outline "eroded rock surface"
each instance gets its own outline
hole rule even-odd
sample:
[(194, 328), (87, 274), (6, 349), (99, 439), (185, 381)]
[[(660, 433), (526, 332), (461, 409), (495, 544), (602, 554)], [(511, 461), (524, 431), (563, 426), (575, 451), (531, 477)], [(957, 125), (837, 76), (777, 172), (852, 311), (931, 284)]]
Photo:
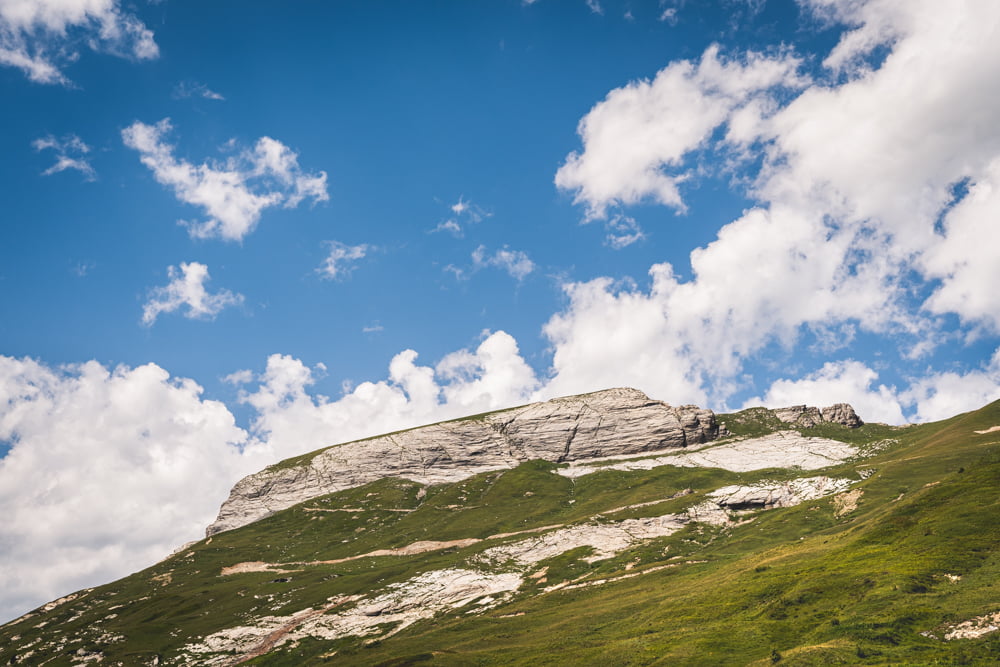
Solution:
[(774, 409), (774, 414), (783, 422), (806, 428), (812, 427), (824, 422), (841, 424), (850, 428), (861, 427), (864, 423), (848, 403), (838, 403), (821, 409), (812, 406), (800, 405)]
[(207, 528), (210, 535), (242, 526), (314, 497), (362, 485), (386, 477), (400, 477), (424, 484), (455, 482), (483, 472), (512, 468), (525, 461), (537, 459), (559, 462), (630, 454), (681, 447), (708, 442), (720, 436), (714, 412), (694, 406), (673, 406), (651, 399), (638, 390), (621, 388), (547, 401), (464, 420), (448, 422), (329, 447), (298, 466), (274, 466), (237, 482), (214, 523)]
[(769, 484), (759, 484), (747, 486), (727, 486), (716, 490), (709, 494), (715, 504), (727, 510), (751, 510), (768, 509), (793, 506), (806, 501), (845, 491), (851, 486), (852, 480), (819, 476)]
[[(643, 542), (673, 534), (693, 522), (722, 526), (730, 525), (747, 510), (763, 510), (794, 505), (842, 491), (851, 486), (851, 480), (814, 476), (783, 482), (724, 487), (709, 494), (706, 500), (679, 513), (611, 522), (597, 521), (525, 531), (536, 534), (485, 549), (460, 566), (426, 572), (402, 582), (391, 584), (370, 594), (330, 598), (327, 605), (318, 609), (308, 608), (288, 616), (248, 619), (248, 624), (221, 630), (185, 646), (183, 664), (227, 666), (239, 664), (285, 643), (306, 639), (335, 640), (350, 636), (385, 638), (420, 620), (434, 617), (436, 613), (460, 610), (469, 615), (491, 609), (513, 598), (528, 578), (543, 583), (546, 569), (529, 574), (539, 563), (574, 549), (588, 546), (592, 552), (582, 560), (590, 563), (613, 557)], [(565, 581), (545, 588), (544, 592), (603, 584), (614, 579), (603, 579), (574, 584)], [(680, 565), (672, 563), (617, 578), (642, 574)], [(418, 553), (422, 550), (413, 548), (397, 554)], [(269, 572), (284, 565), (271, 564)], [(469, 545), (482, 540), (468, 539)]]
[(688, 451), (595, 465), (591, 463), (573, 464), (556, 472), (567, 477), (578, 477), (603, 470), (648, 470), (665, 465), (684, 467), (715, 467), (737, 472), (746, 472), (771, 468), (796, 468), (804, 470), (814, 470), (837, 464), (858, 455), (858, 450), (852, 445), (831, 439), (806, 437), (794, 431), (781, 431), (765, 436), (710, 445), (695, 451)]

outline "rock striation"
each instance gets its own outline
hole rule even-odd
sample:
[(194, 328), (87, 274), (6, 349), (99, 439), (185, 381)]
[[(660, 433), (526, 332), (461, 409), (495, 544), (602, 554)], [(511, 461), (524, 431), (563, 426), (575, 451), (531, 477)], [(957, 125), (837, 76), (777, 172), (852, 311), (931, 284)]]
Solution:
[(776, 417), (783, 422), (806, 428), (812, 427), (824, 422), (841, 424), (850, 428), (857, 428), (865, 424), (848, 403), (838, 403), (822, 409), (810, 406), (800, 405), (778, 408), (773, 410)]
[(652, 399), (636, 389), (618, 388), (587, 394), (556, 399), (471, 418), (457, 420), (328, 447), (296, 465), (277, 464), (237, 482), (206, 534), (211, 535), (243, 526), (309, 499), (369, 483), (385, 477), (400, 477), (424, 484), (453, 482), (484, 472), (511, 468), (532, 459), (562, 462), (641, 453), (705, 443), (720, 437), (720, 428), (712, 411), (688, 405), (677, 407)]

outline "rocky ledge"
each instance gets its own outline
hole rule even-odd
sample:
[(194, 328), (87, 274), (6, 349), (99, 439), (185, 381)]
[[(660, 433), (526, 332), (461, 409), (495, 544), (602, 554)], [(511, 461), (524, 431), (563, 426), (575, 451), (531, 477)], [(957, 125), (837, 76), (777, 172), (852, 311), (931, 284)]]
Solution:
[(583, 395), (561, 398), (475, 417), (332, 446), (297, 464), (281, 463), (238, 481), (206, 533), (210, 535), (243, 526), (314, 497), (362, 485), (386, 477), (400, 477), (424, 484), (454, 482), (482, 472), (512, 468), (526, 461), (536, 459), (561, 462), (640, 453), (704, 443), (718, 438), (721, 430), (712, 411), (694, 406), (674, 406), (652, 399), (636, 389), (618, 388)]
[(806, 428), (810, 428), (824, 422), (841, 424), (850, 428), (858, 428), (864, 424), (860, 417), (856, 414), (852, 406), (846, 403), (839, 403), (820, 409), (812, 406), (800, 405), (776, 409), (772, 412), (783, 422)]

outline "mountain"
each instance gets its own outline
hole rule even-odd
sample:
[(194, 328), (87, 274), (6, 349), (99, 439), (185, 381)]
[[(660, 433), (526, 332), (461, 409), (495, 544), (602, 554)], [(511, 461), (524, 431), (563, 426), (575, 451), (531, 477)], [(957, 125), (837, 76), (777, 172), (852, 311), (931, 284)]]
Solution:
[(0, 664), (55, 665), (313, 665), (662, 664), (666, 665), (997, 664), (1000, 647), (1000, 402), (941, 422), (905, 427), (863, 423), (850, 406), (758, 408), (721, 416), (692, 406), (674, 407), (625, 388), (524, 406), (330, 447), (274, 465), (237, 483), (205, 539), (130, 577), (58, 599), (0, 628)]

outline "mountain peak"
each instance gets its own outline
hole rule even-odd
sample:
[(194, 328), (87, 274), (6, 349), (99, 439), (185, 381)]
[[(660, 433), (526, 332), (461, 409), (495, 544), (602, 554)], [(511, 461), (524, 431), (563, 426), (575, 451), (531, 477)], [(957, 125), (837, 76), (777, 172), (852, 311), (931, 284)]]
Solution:
[(362, 485), (386, 477), (400, 477), (424, 484), (453, 482), (484, 472), (513, 468), (529, 459), (563, 462), (639, 453), (705, 443), (720, 436), (720, 429), (713, 411), (692, 406), (672, 406), (631, 388), (614, 388), (591, 393), (565, 397), (336, 445), (271, 466), (238, 482), (221, 508), (217, 520), (207, 528), (208, 536), (245, 525), (311, 498)]

